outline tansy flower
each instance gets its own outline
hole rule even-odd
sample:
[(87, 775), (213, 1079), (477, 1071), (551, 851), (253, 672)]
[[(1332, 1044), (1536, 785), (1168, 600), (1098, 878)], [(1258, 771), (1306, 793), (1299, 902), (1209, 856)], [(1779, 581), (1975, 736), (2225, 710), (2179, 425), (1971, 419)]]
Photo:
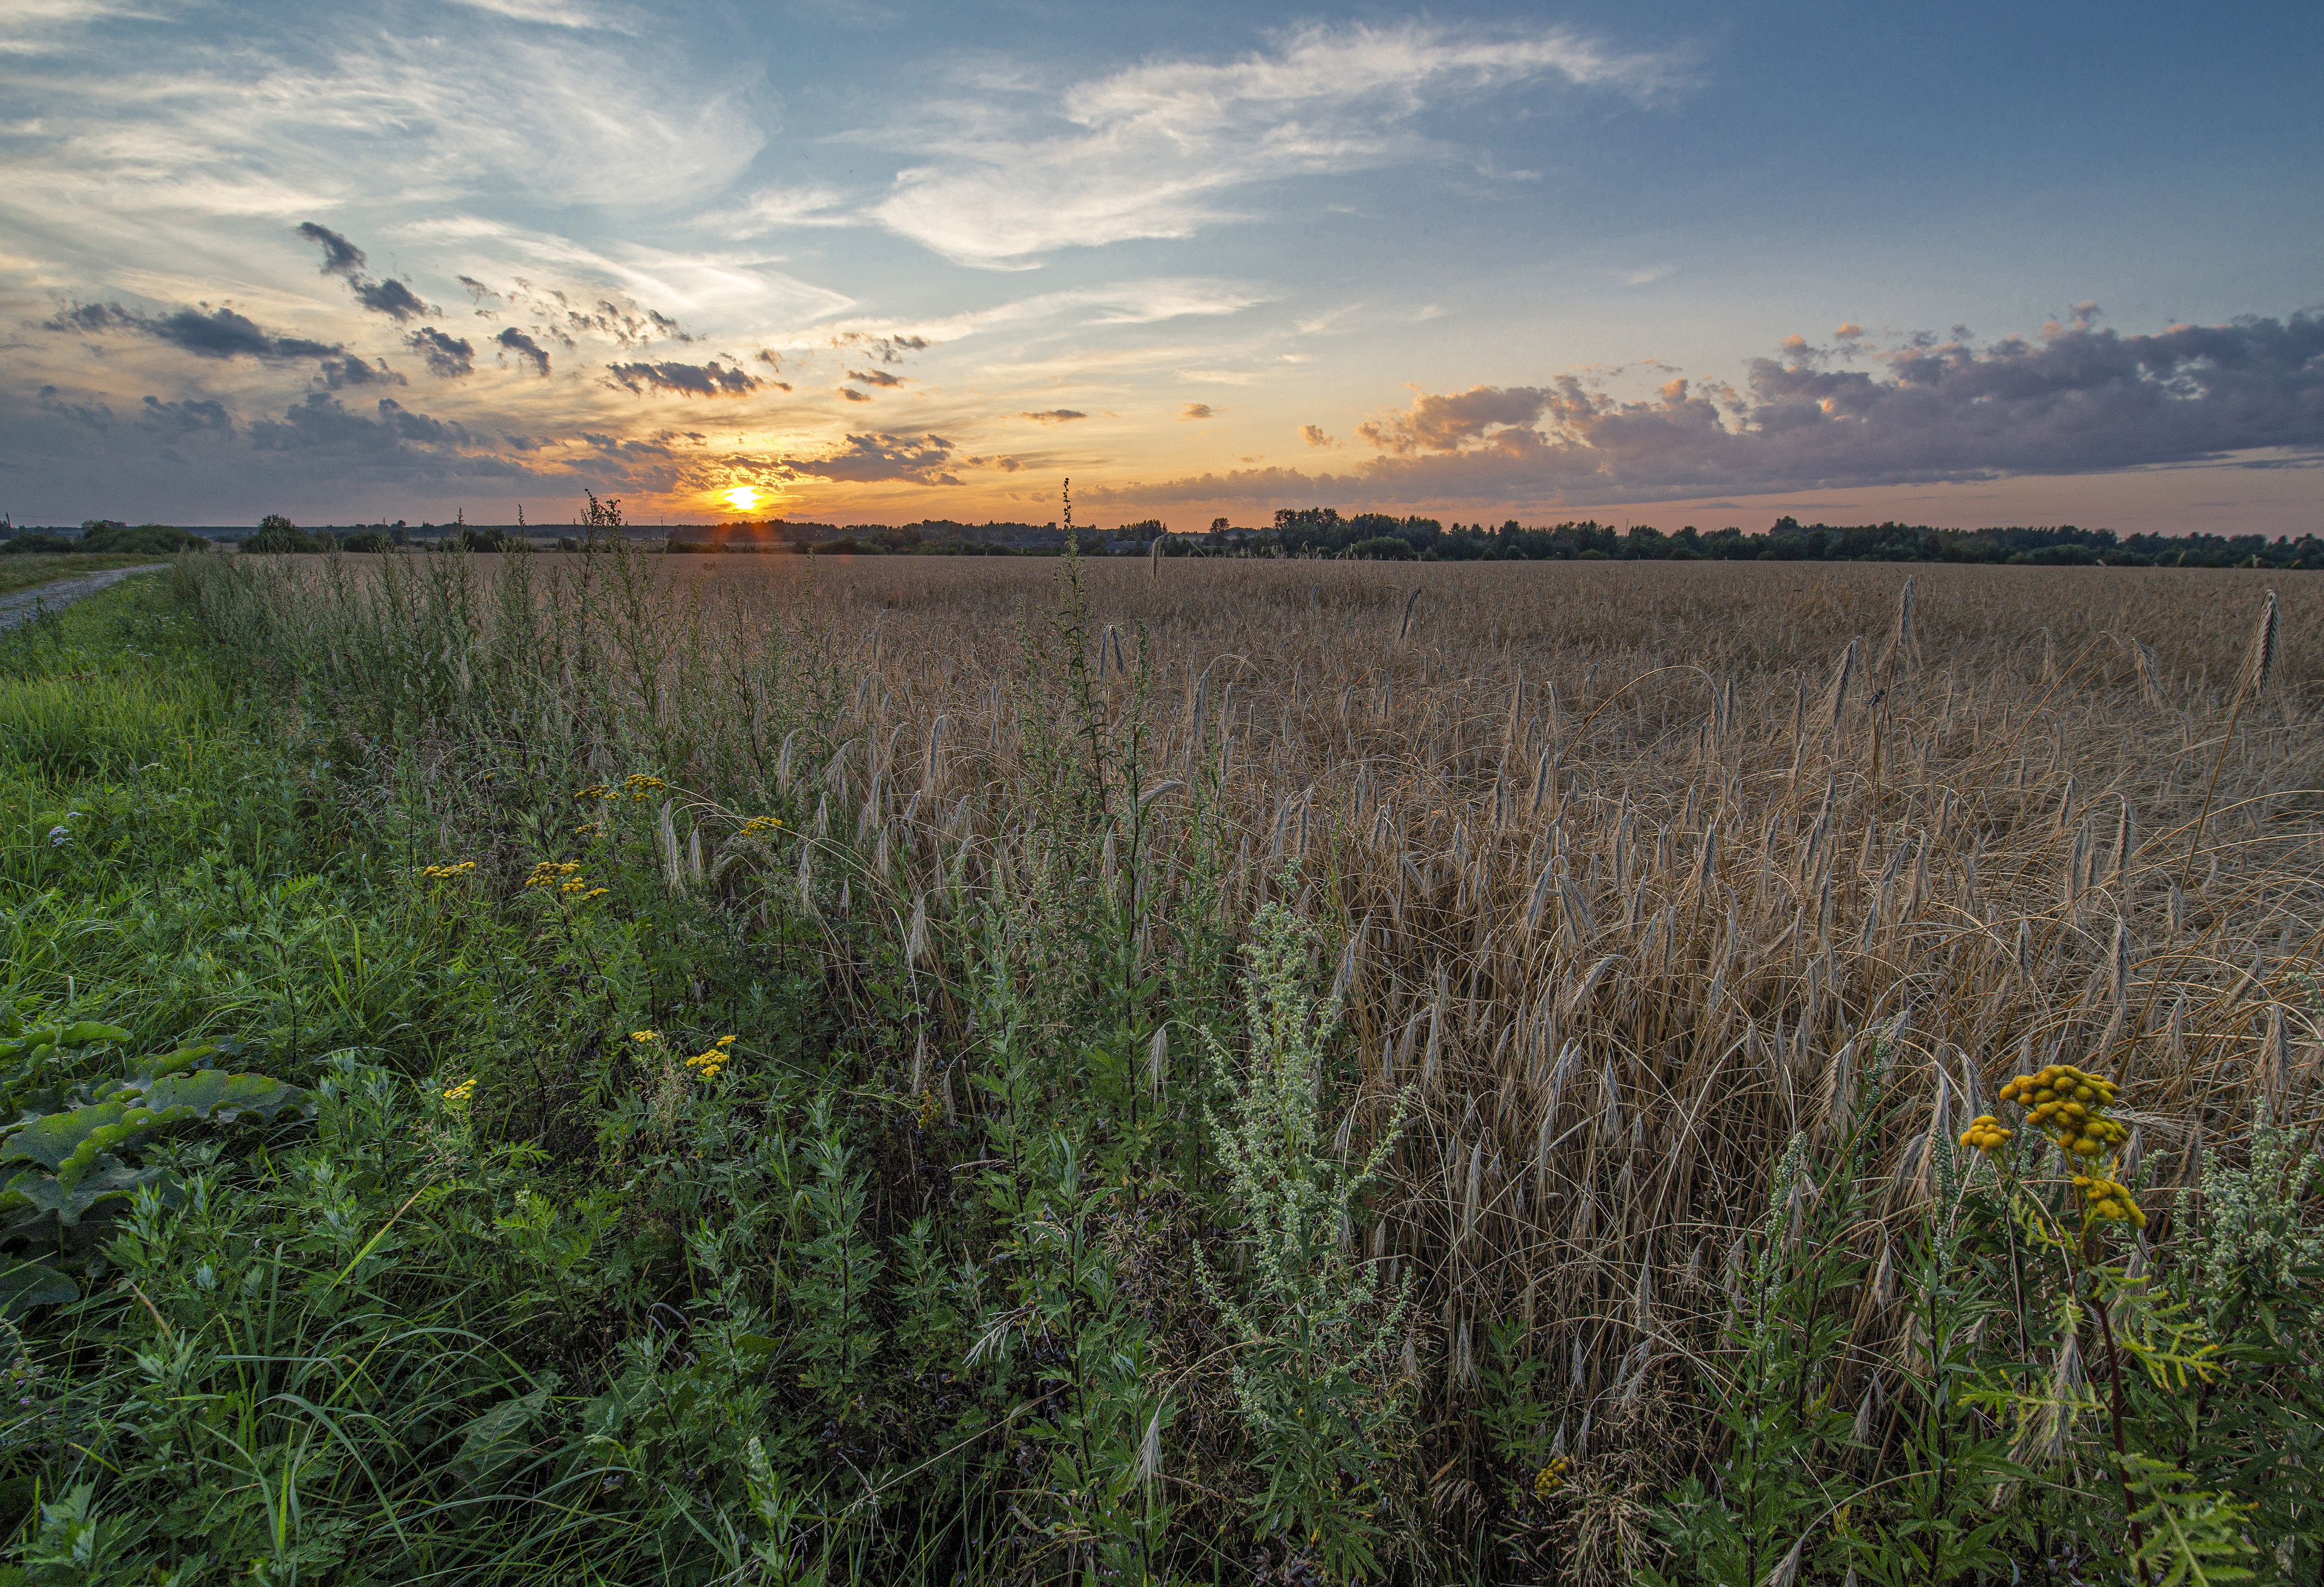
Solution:
[(465, 1107), (472, 1099), (477, 1083), (475, 1078), (472, 1076), (445, 1090), (442, 1093), (442, 1099), (448, 1104), (456, 1109)]
[(632, 1030), (630, 1037), (633, 1041), (641, 1044), (650, 1044), (659, 1039), (659, 1033), (650, 1029)]
[(1990, 1154), (1999, 1153), (2012, 1137), (2013, 1132), (2001, 1127), (1993, 1115), (1978, 1115), (1959, 1139), (1963, 1149), (1973, 1149)]
[(1537, 1472), (1533, 1481), (1533, 1490), (1536, 1499), (1546, 1500), (1565, 1485), (1572, 1470), (1572, 1461), (1567, 1457), (1561, 1455), (1554, 1458)]
[(785, 824), (779, 819), (770, 817), (754, 817), (745, 822), (741, 829), (742, 835), (755, 835), (780, 830)]

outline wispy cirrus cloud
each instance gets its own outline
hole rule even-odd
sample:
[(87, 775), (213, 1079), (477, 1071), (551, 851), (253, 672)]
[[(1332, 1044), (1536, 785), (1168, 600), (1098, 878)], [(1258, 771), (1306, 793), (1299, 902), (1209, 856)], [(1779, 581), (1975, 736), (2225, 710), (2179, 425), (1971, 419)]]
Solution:
[(882, 226), (956, 262), (995, 268), (1029, 268), (1030, 256), (1064, 247), (1191, 235), (1202, 227), (1243, 217), (1231, 195), (1258, 184), (1297, 176), (1351, 172), (1440, 157), (1444, 151), (1415, 125), (1424, 112), (1446, 101), (1546, 82), (1647, 99), (1678, 86), (1681, 69), (1670, 56), (1618, 52), (1562, 28), (1488, 32), (1414, 22), (1392, 26), (1307, 26), (1284, 36), (1275, 48), (1227, 62), (1151, 61), (1074, 85), (1056, 104), (1070, 128), (1054, 131), (1047, 99), (1027, 106), (1015, 131), (993, 131), (998, 108), (990, 98), (955, 109), (951, 128), (935, 128), (914, 141), (937, 157), (899, 172), (891, 192), (868, 213)]

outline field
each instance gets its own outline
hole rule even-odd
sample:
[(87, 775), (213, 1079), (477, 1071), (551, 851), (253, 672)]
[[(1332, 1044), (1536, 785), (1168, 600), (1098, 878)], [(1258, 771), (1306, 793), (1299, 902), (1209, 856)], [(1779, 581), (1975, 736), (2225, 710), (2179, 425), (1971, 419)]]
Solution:
[[(18, 1305), (23, 1399), (9, 1448), (27, 1563), (118, 1525), (117, 1557), (174, 1571), (228, 1532), (269, 1580), (1772, 1582), (2324, 1578), (2324, 1248), (2313, 1160), (2324, 1011), (2313, 978), (2324, 915), (2324, 586), (2299, 573), (1884, 566), (667, 558), (616, 554), (203, 559), (13, 641), (5, 657), (13, 998), (23, 1025), (94, 1020), (116, 1033), (18, 1042), (19, 1094), (200, 1039), (283, 1090), (117, 1148), (149, 1186), (96, 1248), (65, 1229)], [(2113, 1084), (2051, 1080), (2088, 1152), (2053, 1149), (2006, 1084), (2061, 1065)]]
[(154, 562), (156, 558), (150, 556), (71, 553), (51, 554), (30, 553), (0, 557), (0, 595), (11, 595), (76, 575)]

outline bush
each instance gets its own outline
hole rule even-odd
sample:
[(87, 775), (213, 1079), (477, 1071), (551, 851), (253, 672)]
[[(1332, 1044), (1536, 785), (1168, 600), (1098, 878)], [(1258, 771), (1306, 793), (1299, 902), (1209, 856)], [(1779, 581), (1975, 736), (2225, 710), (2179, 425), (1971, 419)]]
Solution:
[(6, 541), (0, 541), (0, 554), (40, 554), (69, 553), (81, 549), (79, 543), (71, 538), (61, 535), (39, 531), (19, 532)]
[(83, 532), (77, 548), (84, 551), (122, 554), (172, 555), (208, 549), (209, 540), (175, 526), (150, 523), (132, 528), (113, 524), (99, 525)]
[(1361, 559), (1411, 560), (1416, 556), (1409, 541), (1396, 536), (1378, 536), (1357, 542), (1350, 549), (1350, 556)]
[(384, 531), (374, 530), (357, 531), (341, 538), (338, 548), (346, 551), (359, 553), (386, 553), (394, 549), (392, 538)]

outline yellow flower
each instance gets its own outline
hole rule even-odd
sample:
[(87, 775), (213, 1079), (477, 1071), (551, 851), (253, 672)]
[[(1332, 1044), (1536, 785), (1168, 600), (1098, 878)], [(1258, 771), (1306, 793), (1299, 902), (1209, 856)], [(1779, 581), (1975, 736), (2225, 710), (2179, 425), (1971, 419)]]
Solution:
[(631, 1032), (631, 1038), (635, 1042), (641, 1044), (650, 1044), (659, 1039), (659, 1033), (650, 1029), (641, 1029)]
[(455, 1109), (465, 1108), (472, 1099), (477, 1083), (475, 1078), (472, 1076), (445, 1090), (442, 1093), (442, 1099)]
[(741, 830), (743, 835), (755, 835), (779, 830), (785, 826), (779, 818), (769, 817), (755, 817), (746, 820)]
[(1572, 1461), (1562, 1455), (1554, 1458), (1537, 1472), (1533, 1481), (1533, 1491), (1536, 1499), (1545, 1501), (1565, 1485), (1572, 1472)]
[(1990, 1154), (1999, 1153), (2012, 1137), (2013, 1132), (2001, 1127), (1991, 1114), (1977, 1117), (1960, 1138), (1960, 1144), (1965, 1149), (1973, 1149)]

